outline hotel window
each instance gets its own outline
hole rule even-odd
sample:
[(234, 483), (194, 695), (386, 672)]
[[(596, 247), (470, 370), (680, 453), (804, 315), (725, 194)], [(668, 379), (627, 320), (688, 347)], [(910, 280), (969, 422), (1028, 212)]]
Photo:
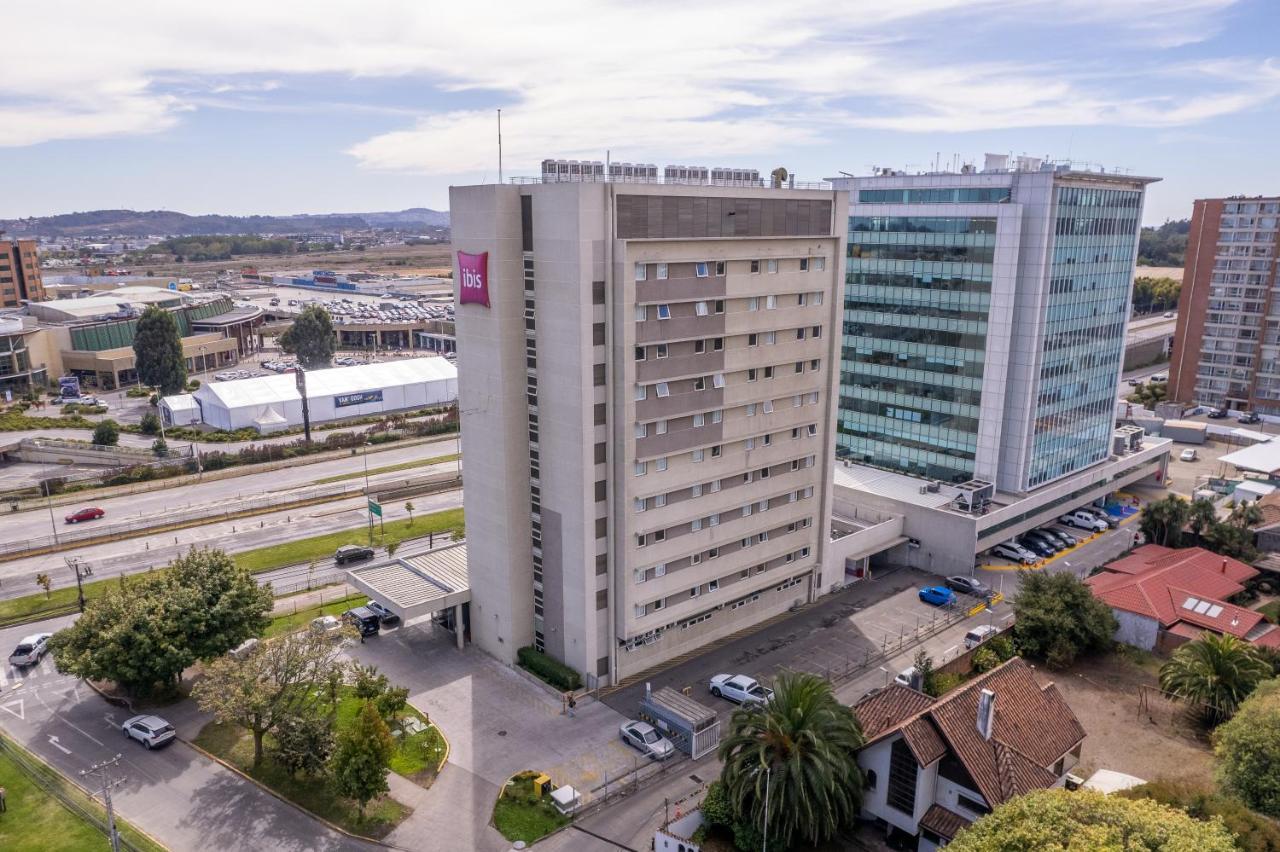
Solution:
[(723, 419), (723, 411), (719, 410), (711, 411), (711, 419), (712, 423), (721, 423)]
[(717, 388), (725, 388), (725, 377), (723, 373), (715, 373), (713, 376), (713, 385)]
[(776, 332), (772, 331), (763, 333), (763, 343), (766, 345), (774, 345), (776, 342)]
[(660, 457), (654, 461), (655, 470), (660, 472), (668, 470), (668, 461), (666, 457)]
[(703, 277), (708, 277), (709, 274), (708, 269), (708, 262), (697, 262), (695, 265), (695, 271), (696, 277), (702, 278)]
[(641, 476), (647, 474), (647, 462), (641, 461), (636, 461), (634, 468), (634, 476)]
[(817, 257), (813, 259), (813, 268), (817, 271), (825, 271), (825, 257)]
[(772, 294), (771, 294), (766, 297), (766, 309), (775, 309), (777, 306), (777, 296)]
[(666, 570), (666, 563), (660, 563), (654, 566), (654, 574), (655, 578), (665, 576)]
[(670, 394), (668, 382), (659, 382), (655, 385), (657, 396), (660, 398), (667, 398)]
[(751, 417), (755, 416), (757, 409), (757, 403), (749, 403), (746, 407), (746, 416)]
[(759, 297), (750, 297), (748, 300), (748, 311), (759, 311)]
[[(712, 458), (719, 458), (722, 454), (722, 445), (716, 445), (711, 447), (711, 454)], [(719, 491), (719, 482), (716, 481), (714, 490)]]
[(658, 280), (666, 280), (668, 277), (668, 263), (658, 263), (657, 265), (656, 276)]
[(799, 261), (799, 270), (802, 272), (807, 272), (809, 269), (809, 258), (801, 258)]
[(645, 385), (636, 385), (635, 390), (635, 401), (642, 401), (647, 399), (648, 391), (648, 387)]
[(657, 315), (659, 320), (667, 320), (671, 318), (671, 310), (669, 304), (659, 304), (657, 307)]
[(768, 273), (777, 273), (778, 269), (778, 260), (768, 260), (766, 264), (766, 268)]
[(725, 261), (717, 261), (715, 268), (715, 273), (717, 277), (723, 277), (726, 273), (726, 265)]
[(694, 354), (704, 354), (706, 349), (705, 340), (700, 339), (695, 341), (694, 342)]
[[(700, 448), (691, 451), (691, 461), (698, 464), (704, 460), (704, 450)], [(698, 493), (693, 496), (700, 496), (700, 489)]]
[(638, 362), (646, 360), (646, 351), (645, 347), (641, 346), (637, 346), (635, 349), (635, 360)]
[(706, 376), (700, 376), (694, 379), (694, 391), (703, 391), (706, 387)]
[(647, 268), (646, 264), (640, 263), (635, 263), (635, 281), (645, 281), (647, 276)]
[(643, 305), (637, 305), (635, 309), (635, 318), (637, 322), (642, 322), (647, 320), (647, 307)]
[(697, 316), (704, 317), (709, 315), (709, 304), (705, 301), (698, 301), (695, 306), (695, 312)]
[(758, 274), (760, 271), (760, 260), (750, 260), (750, 272), (753, 274)]
[(640, 439), (647, 437), (648, 428), (647, 424), (641, 423), (637, 423), (635, 426), (635, 438)]
[(765, 366), (763, 376), (766, 379), (772, 379), (774, 376), (774, 366)]
[(660, 508), (665, 506), (667, 502), (667, 495), (664, 493), (656, 495), (653, 499), (653, 504), (654, 508)]
[(712, 345), (713, 351), (722, 351), (724, 348), (724, 340), (721, 336), (713, 339)]
[(638, 497), (634, 499), (634, 508), (636, 513), (643, 513), (646, 509), (646, 502), (644, 498)]
[(774, 407), (772, 400), (765, 400), (763, 403), (763, 412), (767, 414), (769, 413), (773, 413)]
[(655, 421), (655, 430), (657, 435), (662, 435), (667, 433), (668, 426), (666, 419)]
[(701, 413), (695, 413), (692, 418), (692, 424), (694, 428), (702, 428), (705, 424), (705, 416)]
[(754, 347), (758, 345), (758, 336), (755, 332), (748, 335), (748, 347)]

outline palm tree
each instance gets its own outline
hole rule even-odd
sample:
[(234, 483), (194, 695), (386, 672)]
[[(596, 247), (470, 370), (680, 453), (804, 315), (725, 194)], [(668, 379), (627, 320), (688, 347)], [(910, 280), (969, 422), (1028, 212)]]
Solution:
[(1190, 518), (1190, 503), (1173, 493), (1164, 499), (1147, 504), (1142, 513), (1140, 527), (1149, 542), (1176, 548), (1180, 542), (1183, 529)]
[(1230, 512), (1227, 521), (1242, 529), (1248, 529), (1261, 523), (1263, 519), (1262, 512), (1255, 502), (1246, 501), (1230, 503)]
[(1212, 529), (1217, 522), (1217, 510), (1212, 501), (1202, 498), (1197, 498), (1190, 504), (1188, 526), (1195, 536), (1198, 545), (1203, 544), (1204, 532)]
[(1162, 689), (1185, 701), (1196, 702), (1204, 706), (1204, 717), (1213, 725), (1230, 718), (1238, 706), (1253, 690), (1259, 682), (1272, 676), (1272, 666), (1251, 645), (1233, 636), (1205, 632), (1201, 637), (1178, 648), (1160, 670), (1160, 682)]
[[(785, 672), (778, 677), (771, 702), (737, 709), (730, 722), (728, 735), (720, 744), (719, 755), (724, 764), (721, 777), (734, 812), (784, 849), (800, 838), (813, 846), (834, 836), (841, 828), (852, 824), (861, 807), (862, 775), (854, 756), (864, 740), (853, 710), (837, 701), (827, 681), (809, 673)], [(765, 825), (766, 793), (768, 821)]]

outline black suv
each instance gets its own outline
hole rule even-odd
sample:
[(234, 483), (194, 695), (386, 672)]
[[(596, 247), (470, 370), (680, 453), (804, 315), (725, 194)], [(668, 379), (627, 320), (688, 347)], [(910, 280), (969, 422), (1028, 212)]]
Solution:
[(1239, 420), (1240, 423), (1245, 424), (1257, 424), (1262, 422), (1260, 415), (1252, 411), (1243, 415)]
[(373, 558), (375, 551), (371, 548), (358, 545), (345, 545), (337, 549), (334, 555), (335, 563), (340, 566), (351, 562), (355, 562)]
[(362, 637), (378, 635), (380, 627), (380, 619), (378, 615), (367, 607), (362, 606), (345, 611), (341, 617), (358, 630)]

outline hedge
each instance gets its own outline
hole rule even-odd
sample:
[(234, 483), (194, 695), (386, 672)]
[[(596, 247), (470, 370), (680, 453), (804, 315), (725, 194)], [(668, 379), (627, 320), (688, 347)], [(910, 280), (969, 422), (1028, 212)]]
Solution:
[(563, 690), (576, 690), (582, 687), (581, 677), (578, 672), (531, 646), (523, 646), (518, 651), (518, 661), (521, 666), (549, 684)]

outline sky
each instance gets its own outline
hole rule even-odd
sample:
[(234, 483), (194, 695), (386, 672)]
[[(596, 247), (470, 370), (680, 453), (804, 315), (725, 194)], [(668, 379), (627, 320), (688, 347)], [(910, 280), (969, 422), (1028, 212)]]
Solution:
[(0, 53), (0, 218), (107, 208), (168, 209), (190, 213), (273, 214), (448, 208), (448, 186), (497, 180), (496, 110), (502, 109), (504, 175), (533, 175), (545, 157), (758, 168), (764, 174), (780, 164), (804, 181), (887, 166), (920, 172), (935, 162), (981, 162), (985, 152), (1047, 156), (1163, 178), (1148, 192), (1146, 222), (1188, 217), (1194, 197), (1280, 193), (1280, 0), (745, 0), (427, 3), (420, 0), (221, 0), (214, 2), (46, 0), (5, 9), (6, 45)]

